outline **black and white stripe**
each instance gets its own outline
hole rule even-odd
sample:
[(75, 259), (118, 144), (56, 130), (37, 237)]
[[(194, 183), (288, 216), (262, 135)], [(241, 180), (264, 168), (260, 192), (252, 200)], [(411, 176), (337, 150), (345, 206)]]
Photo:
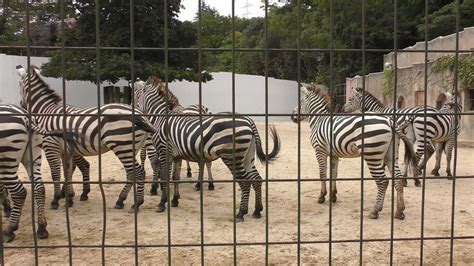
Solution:
[[(45, 200), (45, 188), (41, 176), (41, 147), (42, 137), (37, 133), (46, 133), (30, 124), (26, 116), (26, 111), (18, 106), (10, 105), (0, 104), (0, 191), (3, 195), (3, 201), (5, 216), (9, 217), (7, 228), (3, 231), (4, 241), (9, 242), (15, 238), (14, 232), (18, 229), (20, 218), (27, 193), (23, 184), (19, 182), (17, 173), (20, 162), (22, 163), (27, 171), (30, 180), (34, 181), (33, 194), (36, 209), (38, 226), (37, 233), (38, 238), (43, 239), (48, 237), (47, 224), (44, 208)], [(7, 192), (11, 198), (11, 207), (7, 197)], [(29, 133), (31, 129), (31, 143), (29, 139)]]
[[(273, 161), (280, 151), (280, 142), (274, 126), (270, 128), (270, 134), (273, 140), (273, 151), (267, 155), (263, 152), (260, 136), (254, 123), (249, 117), (238, 116), (233, 119), (231, 113), (226, 116), (207, 117), (191, 116), (174, 116), (173, 108), (180, 104), (177, 99), (166, 87), (162, 81), (155, 77), (150, 77), (145, 84), (143, 112), (151, 114), (160, 114), (151, 118), (153, 123), (158, 130), (153, 136), (153, 142), (157, 148), (160, 160), (161, 172), (169, 174), (162, 176), (164, 181), (168, 179), (171, 172), (171, 163), (175, 162), (175, 169), (179, 167), (182, 159), (200, 163), (200, 177), (202, 177), (204, 163), (213, 161), (221, 158), (228, 168), (233, 172), (235, 160), (235, 176), (242, 190), (242, 198), (239, 212), (235, 218), (241, 222), (248, 211), (248, 205), (250, 186), (254, 188), (256, 199), (255, 210), (252, 217), (260, 218), (263, 207), (261, 195), (261, 185), (262, 179), (254, 165), (255, 151), (260, 161)], [(167, 183), (163, 183), (163, 193), (157, 211), (163, 213), (168, 196)], [(176, 190), (171, 205), (178, 206), (179, 194)], [(172, 115), (166, 116), (167, 113)]]
[[(412, 125), (408, 131), (413, 134), (415, 149), (419, 164), (417, 168), (418, 174), (423, 169), (426, 163), (433, 154), (435, 150), (433, 145), (446, 141), (456, 132), (456, 128), (454, 124), (454, 115), (449, 113), (441, 112), (430, 106), (418, 106), (410, 108), (395, 109), (383, 107), (382, 103), (371, 94), (361, 88), (354, 89), (353, 95), (344, 106), (343, 110), (346, 112), (352, 112), (358, 110), (362, 110), (362, 105), (365, 111), (369, 111), (381, 113), (394, 113), (401, 115), (396, 117), (398, 125), (409, 122)], [(415, 178), (415, 185), (420, 186), (422, 184)], [(425, 145), (426, 147), (426, 155), (425, 152)], [(365, 102), (363, 105), (363, 99)]]
[[(43, 114), (34, 117), (38, 125), (48, 131), (64, 130), (75, 134), (74, 153), (81, 156), (92, 156), (112, 150), (126, 169), (127, 181), (114, 207), (120, 209), (124, 207), (124, 203), (134, 182), (137, 181), (137, 192), (136, 201), (130, 210), (135, 212), (144, 200), (143, 194), (144, 188), (144, 169), (135, 159), (135, 154), (144, 144), (149, 135), (155, 131), (154, 127), (136, 111), (137, 116), (132, 117), (133, 110), (129, 105), (119, 104), (105, 104), (100, 107), (100, 125), (98, 118), (98, 107), (84, 108), (73, 108), (68, 111), (64, 110), (61, 97), (52, 90), (42, 79), (37, 68), (32, 65), (28, 75), (23, 67), (17, 66), (18, 73), (22, 77), (21, 90), (23, 101), (28, 104), (33, 114)], [(66, 168), (66, 181), (71, 181), (73, 164), (72, 156), (68, 156), (68, 160), (64, 164)], [(72, 186), (68, 186), (68, 195), (71, 199), (75, 195)], [(53, 202), (59, 200), (60, 192), (56, 191)], [(32, 99), (28, 103), (27, 99)]]
[[(382, 209), (385, 195), (389, 180), (385, 174), (385, 164), (390, 171), (395, 170), (392, 174), (396, 177), (395, 186), (397, 193), (397, 208), (394, 218), (404, 219), (404, 206), (402, 176), (398, 167), (398, 149), (395, 153), (395, 158), (392, 158), (392, 137), (393, 131), (392, 126), (393, 122), (388, 117), (368, 114), (363, 117), (359, 116), (331, 116), (328, 107), (329, 98), (323, 87), (312, 84), (301, 88), (301, 114), (308, 118), (311, 129), (311, 143), (316, 153), (316, 157), (319, 164), (320, 176), (322, 184), (318, 202), (323, 203), (327, 194), (326, 185), (326, 178), (328, 169), (327, 158), (331, 156), (331, 173), (332, 182), (330, 198), (334, 203), (337, 199), (336, 178), (339, 158), (351, 158), (363, 156), (372, 176), (375, 180), (378, 190), (375, 205), (370, 215), (371, 218), (378, 218), (378, 214)], [(395, 129), (396, 133), (395, 142), (395, 147), (398, 147), (398, 136), (401, 136), (406, 145), (412, 148), (411, 144), (399, 129)], [(298, 106), (292, 117), (294, 122), (298, 122), (301, 118), (298, 114)], [(415, 157), (413, 149), (411, 155)]]

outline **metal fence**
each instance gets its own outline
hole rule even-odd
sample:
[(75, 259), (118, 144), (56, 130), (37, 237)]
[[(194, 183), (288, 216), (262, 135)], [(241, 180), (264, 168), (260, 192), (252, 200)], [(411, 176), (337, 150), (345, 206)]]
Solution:
[[(334, 245), (342, 243), (358, 243), (359, 264), (363, 264), (365, 259), (363, 249), (369, 243), (390, 243), (389, 263), (394, 265), (394, 243), (401, 242), (418, 241), (420, 245), (419, 254), (419, 263), (424, 264), (424, 241), (449, 241), (449, 264), (455, 261), (454, 248), (456, 240), (473, 240), (474, 235), (456, 236), (455, 226), (456, 180), (470, 178), (474, 176), (456, 176), (457, 156), (457, 144), (454, 151), (454, 165), (452, 185), (451, 210), (450, 216), (451, 224), (449, 237), (425, 237), (424, 231), (425, 182), (439, 178), (423, 174), (421, 206), (421, 229), (419, 237), (401, 238), (394, 236), (394, 185), (391, 186), (391, 209), (390, 238), (369, 238), (364, 236), (366, 226), (364, 220), (364, 180), (374, 180), (370, 178), (361, 178), (365, 175), (362, 157), (360, 177), (338, 179), (339, 182), (360, 181), (360, 237), (356, 239), (333, 239), (333, 203), (329, 200), (328, 240), (302, 241), (301, 224), (302, 215), (301, 206), (302, 199), (301, 192), (302, 183), (320, 181), (320, 178), (301, 178), (301, 166), (304, 159), (301, 155), (301, 123), (297, 123), (297, 145), (298, 149), (296, 171), (297, 175), (293, 178), (279, 179), (270, 178), (268, 164), (265, 164), (264, 185), (265, 210), (264, 219), (257, 221), (265, 225), (265, 241), (239, 243), (237, 239), (237, 226), (235, 216), (232, 222), (233, 226), (233, 241), (226, 243), (209, 243), (205, 241), (204, 211), (203, 206), (204, 196), (201, 188), (199, 213), (200, 225), (200, 239), (198, 243), (180, 244), (172, 243), (170, 203), (168, 199), (167, 214), (168, 219), (167, 232), (167, 242), (156, 244), (141, 244), (138, 237), (140, 213), (134, 212), (134, 243), (123, 245), (106, 244), (107, 218), (107, 209), (104, 185), (114, 184), (125, 184), (125, 181), (103, 181), (102, 160), (98, 154), (98, 180), (89, 183), (99, 185), (103, 208), (102, 227), (102, 240), (100, 245), (78, 245), (72, 243), (70, 210), (66, 203), (66, 224), (68, 240), (68, 245), (44, 245), (35, 235), (35, 218), (33, 197), (31, 202), (32, 245), (0, 244), (2, 264), (8, 263), (11, 258), (4, 256), (4, 251), (12, 249), (29, 249), (34, 251), (35, 264), (39, 264), (39, 252), (43, 249), (68, 249), (68, 262), (72, 265), (74, 252), (79, 252), (83, 249), (101, 249), (101, 264), (117, 262), (106, 260), (106, 249), (123, 248), (133, 249), (134, 255), (128, 262), (141, 263), (139, 251), (148, 248), (166, 248), (168, 252), (167, 262), (173, 264), (172, 248), (199, 248), (201, 253), (200, 263), (204, 265), (206, 256), (205, 249), (214, 247), (232, 248), (233, 265), (239, 264), (238, 247), (258, 246), (264, 248), (265, 264), (269, 264), (269, 250), (270, 246), (285, 245), (293, 246), (296, 250), (296, 264), (303, 264), (301, 250), (304, 245), (315, 244), (327, 245), (328, 249), (327, 257), (329, 264), (333, 263)], [(264, 54), (266, 79), (265, 86), (265, 114), (240, 114), (265, 118), (265, 132), (264, 136), (265, 150), (268, 154), (268, 138), (269, 118), (290, 116), (292, 114), (272, 114), (268, 112), (268, 94), (272, 92), (268, 86), (269, 52), (285, 52), (297, 54), (298, 78), (298, 91), (301, 82), (301, 53), (329, 53), (331, 58), (329, 73), (330, 77), (334, 76), (333, 55), (337, 52), (359, 53), (362, 58), (362, 70), (366, 69), (365, 65), (367, 52), (394, 52), (394, 76), (397, 80), (397, 55), (400, 51), (397, 41), (398, 23), (397, 19), (398, 1), (390, 1), (394, 8), (393, 37), (393, 49), (366, 48), (366, 27), (365, 0), (361, 1), (362, 22), (361, 48), (336, 49), (331, 41), (328, 48), (303, 49), (300, 45), (302, 9), (303, 1), (297, 0), (298, 9), (297, 48), (276, 49), (268, 48), (268, 0), (264, 2), (265, 18), (265, 48), (236, 48), (235, 21), (235, 0), (231, 0), (232, 8), (232, 48), (213, 48), (201, 47), (201, 12), (202, 0), (197, 0), (199, 8), (198, 18), (198, 47), (188, 48), (169, 47), (168, 43), (169, 29), (167, 15), (168, 1), (164, 0), (164, 46), (160, 48), (135, 46), (134, 19), (134, 0), (130, 0), (130, 47), (105, 47), (101, 45), (100, 25), (96, 22), (96, 46), (86, 47), (66, 47), (63, 37), (61, 46), (33, 46), (28, 39), (26, 45), (0, 45), (0, 49), (18, 49), (25, 50), (28, 57), (27, 65), (30, 65), (29, 55), (33, 49), (55, 50), (59, 49), (62, 53), (62, 73), (65, 69), (65, 51), (75, 49), (95, 51), (97, 66), (97, 104), (99, 121), (104, 116), (100, 114), (100, 63), (103, 59), (100, 54), (105, 50), (126, 50), (131, 54), (130, 68), (131, 78), (135, 81), (135, 71), (134, 56), (137, 51), (154, 51), (163, 52), (165, 56), (164, 64), (168, 67), (169, 53), (173, 51), (191, 51), (197, 53), (197, 73), (203, 73), (202, 58), (204, 52), (213, 52), (226, 51), (232, 53), (232, 78), (231, 82), (233, 99), (229, 109), (235, 114), (235, 59), (238, 53), (259, 52)], [(270, 241), (269, 236), (270, 219), (269, 208), (269, 184), (274, 182), (296, 183), (297, 211), (297, 233), (294, 241)], [(215, 180), (219, 184), (230, 184), (233, 188), (233, 213), (236, 214), (237, 191), (235, 178), (231, 180)], [(457, 59), (460, 52), (468, 52), (459, 49), (457, 38), (456, 49), (441, 51), (455, 54), (456, 60), (454, 72), (458, 71)], [(61, 30), (64, 34), (65, 1), (60, 1)], [(456, 0), (456, 33), (459, 33), (459, 0)], [(95, 0), (95, 17), (98, 22), (101, 1)], [(335, 18), (333, 2), (329, 0), (331, 23)], [(338, 96), (341, 89), (331, 78), (328, 88), (338, 88)], [(174, 183), (192, 183), (185, 180), (168, 180), (168, 185)], [(25, 2), (26, 10), (26, 20), (30, 22), (29, 4)], [(202, 84), (200, 80), (198, 103), (202, 103)], [(428, 60), (428, 45), (425, 45), (425, 67)], [(34, 114), (29, 111), (28, 117), (30, 121), (36, 116), (45, 114)], [(167, 85), (169, 80), (167, 68), (163, 77)], [(425, 104), (427, 97), (427, 75), (425, 75)], [(397, 82), (394, 82), (393, 95), (397, 95)], [(136, 201), (136, 182), (133, 185), (134, 201)], [(66, 96), (65, 82), (63, 77), (63, 98)], [(425, 0), (426, 17), (430, 0)], [(332, 40), (335, 33), (332, 26), (329, 33)], [(429, 42), (427, 30), (425, 30), (425, 44)], [(457, 91), (458, 75), (455, 75), (455, 90)], [(28, 222), (24, 217), (22, 226), (27, 226)], [(25, 28), (29, 36), (29, 22)], [(395, 119), (399, 114), (388, 114)], [(397, 108), (395, 99), (392, 104), (393, 108)], [(45, 185), (54, 183), (44, 180)], [(459, 115), (473, 115), (467, 112)], [(134, 106), (133, 93), (131, 103)], [(364, 112), (360, 114), (350, 114), (364, 116)], [(332, 184), (329, 177), (330, 191)], [(201, 123), (204, 116), (200, 114)], [(77, 185), (83, 182), (72, 182)], [(25, 185), (33, 182), (25, 181)], [(392, 185), (395, 179), (392, 175)], [(330, 112), (331, 117), (336, 114)], [(429, 26), (427, 20), (425, 26)]]

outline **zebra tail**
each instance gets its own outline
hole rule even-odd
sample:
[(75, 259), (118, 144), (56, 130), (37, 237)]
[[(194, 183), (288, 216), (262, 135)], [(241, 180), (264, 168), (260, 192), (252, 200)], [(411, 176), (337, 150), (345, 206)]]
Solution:
[(41, 135), (46, 136), (58, 137), (59, 138), (64, 139), (71, 152), (71, 154), (74, 153), (75, 148), (77, 142), (83, 139), (81, 134), (74, 132), (58, 130), (52, 131), (48, 131), (40, 127), (35, 124), (30, 124), (31, 129), (35, 132)]
[(414, 176), (414, 178), (418, 178), (418, 171), (416, 170), (418, 166), (418, 160), (415, 151), (413, 147), (413, 143), (412, 142), (403, 132), (404, 127), (402, 128), (398, 128), (397, 126), (396, 131), (397, 134), (404, 143), (405, 149), (405, 161), (407, 161), (411, 164), (411, 168), (415, 170), (413, 170)]
[(269, 127), (270, 131), (270, 135), (273, 141), (273, 149), (267, 156), (263, 150), (261, 140), (257, 130), (255, 126), (254, 128), (254, 133), (256, 137), (256, 148), (257, 156), (261, 162), (262, 164), (273, 161), (276, 159), (281, 149), (281, 143), (280, 138), (277, 132), (275, 127), (272, 125)]
[(154, 133), (157, 131), (156, 129), (145, 117), (141, 116), (136, 116), (135, 118), (135, 122), (136, 126), (137, 126), (150, 133)]

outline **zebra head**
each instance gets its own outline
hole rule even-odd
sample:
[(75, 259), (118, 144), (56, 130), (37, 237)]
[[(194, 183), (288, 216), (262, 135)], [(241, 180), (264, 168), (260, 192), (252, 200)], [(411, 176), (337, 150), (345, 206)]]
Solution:
[(136, 82), (131, 82), (133, 81), (129, 80), (129, 87), (132, 88), (134, 97), (135, 107), (136, 108), (140, 110), (142, 110), (143, 102), (143, 97), (142, 97), (144, 92), (145, 82), (143, 81), (139, 78), (138, 78), (134, 81)]
[(440, 110), (443, 111), (458, 109), (459, 112), (462, 111), (462, 105), (461, 98), (459, 94), (460, 93), (454, 92), (455, 93), (446, 92), (445, 94), (447, 98), (446, 102), (444, 104)]
[[(300, 114), (298, 117), (298, 105), (294, 109), (291, 118), (293, 122), (298, 123), (298, 122), (308, 118), (308, 114), (319, 114), (328, 112), (328, 107), (330, 100), (326, 90), (323, 85), (313, 83), (305, 87), (306, 86), (302, 86), (300, 90)], [(300, 115), (304, 113), (306, 115)]]
[(362, 106), (363, 90), (363, 89), (359, 87), (352, 89), (353, 93), (353, 94), (347, 101), (343, 106), (342, 111), (345, 113), (350, 113), (358, 111), (360, 111)]
[(46, 105), (51, 104), (56, 104), (62, 102), (62, 98), (55, 91), (50, 88), (48, 84), (44, 82), (39, 73), (39, 69), (35, 66), (31, 64), (29, 74), (20, 64), (16, 67), (18, 75), (22, 78), (19, 84), (20, 90), (20, 94), (22, 98), (20, 103), (25, 109), (27, 105), (31, 100), (32, 110), (36, 112)]

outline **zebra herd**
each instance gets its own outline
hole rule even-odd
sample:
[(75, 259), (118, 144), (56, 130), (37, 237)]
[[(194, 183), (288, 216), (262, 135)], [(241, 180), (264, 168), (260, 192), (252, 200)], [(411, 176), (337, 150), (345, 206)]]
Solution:
[[(66, 105), (58, 94), (43, 80), (37, 67), (31, 66), (28, 71), (21, 66), (16, 66), (20, 78), (21, 107), (10, 105), (0, 105), (0, 191), (3, 195), (4, 212), (9, 218), (9, 223), (3, 234), (3, 240), (8, 242), (14, 239), (27, 191), (17, 177), (17, 170), (20, 162), (24, 164), (33, 185), (35, 207), (38, 217), (38, 238), (48, 238), (47, 224), (44, 210), (45, 200), (45, 190), (40, 171), (42, 147), (49, 164), (54, 185), (54, 195), (50, 208), (57, 209), (61, 198), (66, 198), (68, 206), (73, 206), (74, 190), (71, 182), (75, 167), (79, 168), (83, 176), (83, 191), (79, 200), (86, 201), (90, 190), (89, 164), (84, 157), (112, 151), (124, 166), (127, 180), (115, 204), (115, 208), (122, 209), (132, 186), (136, 184), (136, 197), (129, 211), (135, 213), (144, 202), (145, 160), (148, 154), (153, 170), (153, 181), (150, 194), (156, 195), (161, 186), (161, 197), (156, 212), (164, 212), (169, 198), (168, 179), (179, 180), (182, 161), (186, 159), (190, 178), (189, 162), (196, 162), (199, 166), (199, 178), (203, 177), (204, 165), (208, 170), (209, 191), (214, 189), (211, 167), (211, 162), (220, 158), (232, 173), (241, 189), (241, 203), (235, 221), (243, 221), (248, 209), (250, 190), (255, 192), (254, 218), (260, 218), (262, 209), (262, 178), (255, 166), (255, 154), (262, 163), (274, 161), (279, 155), (281, 147), (280, 138), (274, 126), (268, 127), (273, 147), (268, 155), (263, 151), (261, 138), (254, 121), (249, 117), (232, 113), (219, 113), (213, 116), (203, 105), (194, 105), (187, 108), (181, 106), (178, 99), (159, 78), (152, 76), (145, 81), (138, 80), (130, 83), (134, 93), (134, 108), (125, 104), (106, 104), (98, 107), (80, 108)], [(406, 165), (410, 165), (416, 178), (429, 158), (436, 150), (437, 163), (433, 173), (437, 174), (439, 167), (438, 159), (442, 151), (446, 152), (449, 161), (455, 137), (459, 132), (460, 99), (453, 96), (441, 110), (434, 110), (430, 107), (420, 107), (398, 110), (384, 109), (377, 99), (363, 90), (357, 89), (344, 107), (344, 111), (351, 112), (357, 110), (367, 111), (367, 115), (328, 116), (330, 100), (325, 89), (318, 85), (312, 84), (301, 88), (301, 101), (294, 110), (292, 119), (295, 123), (307, 118), (311, 129), (311, 143), (315, 151), (320, 170), (321, 188), (318, 202), (323, 203), (327, 194), (326, 181), (329, 156), (332, 182), (329, 198), (335, 203), (337, 199), (336, 177), (339, 158), (363, 157), (377, 186), (377, 197), (369, 218), (377, 218), (382, 208), (389, 179), (385, 173), (385, 167), (394, 174), (397, 197), (397, 209), (393, 217), (404, 220), (403, 176), (398, 166), (398, 146), (400, 139), (404, 143), (406, 155)], [(178, 182), (173, 182), (173, 197), (170, 203), (174, 208), (179, 205), (180, 194)], [(64, 169), (66, 183), (60, 188), (61, 162)], [(393, 119), (393, 111), (404, 114)], [(140, 163), (134, 159), (140, 150)], [(201, 189), (202, 182), (197, 182), (196, 189)], [(26, 109), (33, 114), (29, 120)], [(387, 113), (387, 115), (373, 114), (369, 112)], [(451, 174), (448, 163), (447, 174)]]

